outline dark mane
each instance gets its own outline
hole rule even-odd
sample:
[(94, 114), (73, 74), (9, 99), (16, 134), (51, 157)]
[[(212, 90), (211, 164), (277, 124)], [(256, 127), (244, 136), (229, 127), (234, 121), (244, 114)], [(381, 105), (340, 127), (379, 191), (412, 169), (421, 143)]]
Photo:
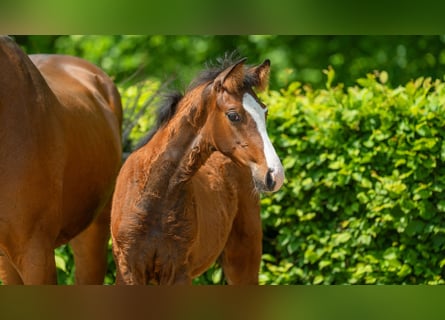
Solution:
[[(178, 105), (182, 98), (189, 92), (203, 84), (213, 82), (215, 79), (221, 72), (241, 59), (239, 55), (235, 50), (234, 52), (227, 53), (222, 57), (216, 59), (216, 62), (210, 62), (206, 63), (206, 69), (200, 72), (200, 74), (193, 80), (184, 94), (177, 91), (167, 94), (160, 105), (157, 111), (156, 123), (147, 135), (138, 145), (135, 149), (138, 149), (150, 141), (156, 132), (174, 116)], [(246, 73), (244, 81), (244, 87), (251, 87), (257, 85), (258, 80), (252, 73)]]
[(183, 96), (180, 92), (171, 92), (164, 95), (164, 98), (157, 110), (156, 117), (156, 121), (154, 126), (149, 132), (146, 137), (141, 140), (135, 148), (138, 149), (147, 144), (158, 130), (172, 118), (176, 111), (178, 105)]
[[(213, 82), (218, 75), (227, 68), (241, 60), (242, 58), (236, 50), (230, 53), (225, 53), (225, 55), (216, 59), (216, 62), (206, 62), (206, 69), (201, 72), (191, 83), (187, 91), (190, 91), (204, 83)], [(250, 73), (246, 73), (244, 80), (244, 87), (251, 87), (257, 85), (258, 79), (254, 75)]]

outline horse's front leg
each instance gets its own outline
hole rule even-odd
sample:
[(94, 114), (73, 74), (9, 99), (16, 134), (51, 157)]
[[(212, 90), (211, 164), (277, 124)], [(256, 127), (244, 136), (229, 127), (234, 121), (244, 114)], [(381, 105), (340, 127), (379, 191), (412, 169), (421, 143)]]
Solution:
[(10, 252), (10, 261), (14, 266), (18, 273), (20, 275), (24, 285), (30, 285), (57, 284), (57, 276), (54, 255), (53, 243), (49, 241), (46, 234), (32, 234), (27, 242), (21, 242), (21, 245), (14, 248), (14, 252)]
[(238, 285), (249, 284), (258, 284), (258, 280), (262, 251), (262, 230), (261, 221), (259, 213), (259, 208), (256, 207), (240, 211), (234, 221), (231, 232), (221, 257), (221, 264), (228, 284)]

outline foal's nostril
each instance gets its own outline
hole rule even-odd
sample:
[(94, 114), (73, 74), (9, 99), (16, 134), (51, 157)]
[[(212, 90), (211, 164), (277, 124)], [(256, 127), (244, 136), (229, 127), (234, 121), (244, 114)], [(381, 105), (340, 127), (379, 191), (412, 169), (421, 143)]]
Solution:
[(273, 187), (274, 189), (276, 183), (272, 175), (273, 171), (273, 169), (269, 169), (266, 175), (266, 179), (265, 180), (266, 186), (269, 190), (273, 190)]

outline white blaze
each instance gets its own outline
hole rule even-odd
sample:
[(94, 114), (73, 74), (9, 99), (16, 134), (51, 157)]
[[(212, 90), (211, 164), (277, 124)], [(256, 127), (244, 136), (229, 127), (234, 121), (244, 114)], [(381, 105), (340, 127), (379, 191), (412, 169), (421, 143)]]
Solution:
[(255, 122), (259, 132), (261, 138), (263, 142), (263, 148), (267, 165), (269, 169), (273, 170), (272, 175), (276, 183), (273, 191), (277, 190), (282, 186), (284, 179), (284, 170), (280, 160), (268, 136), (266, 126), (265, 113), (267, 110), (261, 107), (261, 106), (255, 99), (251, 94), (245, 93), (243, 97), (243, 104), (244, 108), (251, 116)]

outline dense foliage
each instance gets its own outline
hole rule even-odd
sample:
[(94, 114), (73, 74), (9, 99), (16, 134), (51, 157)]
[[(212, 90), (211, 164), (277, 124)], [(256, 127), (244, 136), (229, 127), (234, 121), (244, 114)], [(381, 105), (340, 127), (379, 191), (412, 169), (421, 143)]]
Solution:
[(400, 85), (420, 76), (441, 78), (445, 60), (445, 37), (441, 36), (287, 36), (265, 35), (221, 36), (175, 36), (155, 35), (147, 36), (137, 35), (93, 36), (74, 35), (76, 36), (17, 36), (16, 38), (29, 53), (42, 52), (54, 52), (71, 54), (83, 57), (99, 65), (116, 79), (118, 83), (128, 80), (154, 78), (162, 81), (174, 76), (178, 86), (184, 87), (204, 65), (208, 60), (213, 60), (227, 51), (237, 50), (244, 56), (249, 58), (248, 63), (258, 63), (269, 57), (272, 62), (271, 89), (287, 87), (291, 82), (298, 81), (310, 85), (315, 88), (323, 88), (324, 82), (322, 70), (331, 65), (336, 70), (337, 80), (348, 86), (354, 85), (354, 80), (376, 70), (386, 70), (390, 76), (389, 82), (393, 86)]
[(287, 171), (287, 180), (283, 191), (262, 199), (265, 236), (265, 253), (261, 278), (263, 283), (342, 284), (443, 283), (445, 259), (445, 167), (445, 83), (429, 78), (419, 78), (392, 89), (386, 85), (388, 74), (382, 71), (357, 80), (357, 86), (330, 86), (335, 71), (329, 68), (327, 89), (313, 90), (296, 82), (281, 92), (270, 92), (266, 100), (271, 107), (270, 130)]
[[(210, 37), (117, 37), (55, 37), (52, 45), (59, 51), (80, 55), (99, 64), (117, 79), (125, 108), (124, 143), (125, 151), (129, 152), (148, 131), (153, 121), (152, 112), (160, 93), (165, 90), (165, 80), (171, 82), (170, 72), (185, 72), (179, 78), (187, 84), (195, 70), (201, 69), (203, 61), (215, 57), (233, 45), (240, 45), (251, 57), (249, 62), (256, 62), (272, 53), (272, 82), (270, 90), (261, 96), (269, 107), (268, 130), (286, 169), (286, 182), (280, 192), (262, 196), (262, 214), (264, 230), (263, 255), (260, 278), (261, 284), (444, 284), (445, 248), (445, 114), (445, 83), (438, 67), (445, 64), (445, 50), (439, 37)], [(73, 283), (72, 255), (68, 246), (56, 250), (59, 279), (62, 283)], [(220, 268), (216, 265), (194, 283), (225, 283)], [(145, 70), (133, 75), (139, 67), (138, 59), (148, 53), (138, 50), (135, 43), (152, 51)], [(106, 283), (114, 283), (114, 269), (110, 253)]]

